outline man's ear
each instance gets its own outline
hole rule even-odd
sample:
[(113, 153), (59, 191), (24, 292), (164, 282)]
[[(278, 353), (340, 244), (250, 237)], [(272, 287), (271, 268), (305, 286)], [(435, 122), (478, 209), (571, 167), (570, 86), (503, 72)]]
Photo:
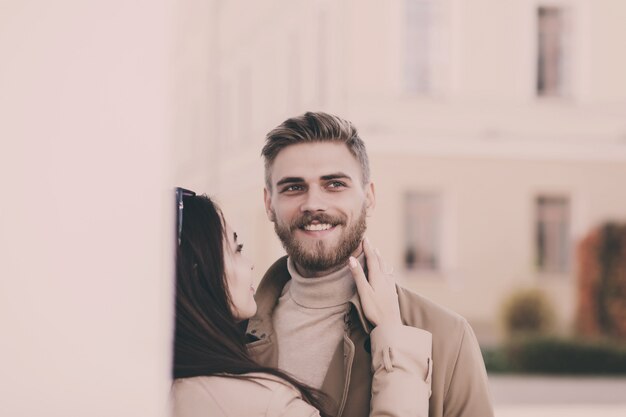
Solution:
[(376, 205), (375, 191), (375, 187), (373, 182), (369, 182), (368, 186), (367, 184), (365, 189), (366, 195), (366, 215), (370, 217), (373, 213)]
[(271, 205), (271, 193), (272, 192), (268, 191), (267, 187), (264, 187), (264, 199), (266, 214), (268, 218), (271, 222), (275, 222), (275, 215), (273, 209)]

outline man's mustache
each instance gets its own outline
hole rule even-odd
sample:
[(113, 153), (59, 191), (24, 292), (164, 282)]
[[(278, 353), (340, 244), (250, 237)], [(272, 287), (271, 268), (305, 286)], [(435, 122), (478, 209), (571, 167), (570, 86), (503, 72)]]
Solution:
[(333, 226), (340, 225), (345, 225), (346, 221), (345, 216), (335, 216), (325, 213), (315, 213), (305, 212), (303, 215), (296, 219), (291, 223), (290, 228), (292, 231), (299, 228), (302, 228), (307, 225), (314, 221), (321, 223), (329, 224)]

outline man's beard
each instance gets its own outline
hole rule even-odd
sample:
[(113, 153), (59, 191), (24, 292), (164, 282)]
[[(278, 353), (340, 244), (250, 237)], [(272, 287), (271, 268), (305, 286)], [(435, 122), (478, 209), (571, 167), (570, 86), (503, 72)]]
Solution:
[(353, 225), (344, 230), (335, 246), (331, 247), (322, 240), (317, 241), (313, 248), (306, 248), (295, 236), (295, 232), (314, 220), (334, 226), (341, 226), (345, 228), (347, 219), (343, 216), (334, 216), (324, 213), (313, 214), (306, 212), (290, 224), (285, 225), (279, 223), (275, 216), (274, 223), (274, 228), (287, 253), (295, 263), (310, 271), (325, 271), (342, 264), (346, 263), (351, 254), (356, 250), (361, 242), (366, 229), (366, 210), (364, 205), (361, 213)]

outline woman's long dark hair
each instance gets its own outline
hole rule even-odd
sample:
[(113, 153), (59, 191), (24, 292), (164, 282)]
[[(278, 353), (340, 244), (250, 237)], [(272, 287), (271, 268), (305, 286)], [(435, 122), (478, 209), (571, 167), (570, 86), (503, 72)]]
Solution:
[(303, 384), (292, 377), (276, 369), (259, 365), (247, 353), (245, 333), (237, 322), (231, 311), (231, 304), (225, 277), (224, 254), (225, 226), (221, 210), (206, 196), (184, 196), (182, 232), (176, 258), (176, 305), (173, 378), (216, 375), (230, 377), (249, 378), (246, 374), (257, 372), (270, 374), (286, 380), (299, 390), (304, 400), (318, 409), (322, 416), (328, 416), (324, 410), (327, 399), (322, 393)]

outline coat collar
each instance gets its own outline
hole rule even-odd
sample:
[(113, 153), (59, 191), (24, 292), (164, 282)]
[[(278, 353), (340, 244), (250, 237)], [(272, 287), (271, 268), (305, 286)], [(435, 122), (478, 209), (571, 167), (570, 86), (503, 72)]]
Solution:
[(287, 267), (287, 257), (285, 256), (276, 261), (267, 271), (261, 281), (255, 295), (255, 300), (257, 304), (257, 311), (254, 317), (249, 319), (246, 332), (248, 338), (256, 341), (263, 340), (271, 340), (273, 333), (272, 316), (281, 294), (284, 286), (290, 279)]
[[(373, 326), (365, 319), (358, 293), (349, 300), (351, 306), (346, 316), (347, 332), (343, 337), (343, 341), (334, 354), (321, 389), (333, 400), (329, 405), (329, 413), (337, 415), (347, 406), (358, 411), (357, 415), (366, 415), (369, 408), (370, 385), (361, 383), (370, 380), (369, 334)], [(276, 261), (268, 270), (264, 276), (256, 292), (257, 314), (249, 320), (247, 328), (247, 335), (252, 342), (247, 345), (250, 355), (258, 362), (266, 366), (277, 367), (278, 363), (279, 348), (274, 335), (272, 316), (285, 285), (291, 279), (287, 267), (287, 256)], [(361, 381), (358, 385), (355, 381)]]
[(369, 321), (365, 317), (360, 300), (358, 292), (351, 298), (350, 302), (354, 310), (356, 310), (357, 316), (359, 320), (361, 326), (368, 336), (373, 329), (373, 327)]
[[(271, 337), (274, 332), (272, 322), (272, 318), (274, 310), (282, 293), (284, 287), (291, 278), (287, 266), (287, 256), (283, 256), (274, 263), (268, 270), (263, 277), (257, 290), (255, 298), (257, 303), (257, 312), (255, 316), (249, 320), (247, 330), (248, 337), (263, 339)], [(352, 307), (355, 311), (361, 326), (368, 335), (372, 331), (372, 326), (365, 317), (361, 304), (359, 296), (357, 291), (349, 301)]]

